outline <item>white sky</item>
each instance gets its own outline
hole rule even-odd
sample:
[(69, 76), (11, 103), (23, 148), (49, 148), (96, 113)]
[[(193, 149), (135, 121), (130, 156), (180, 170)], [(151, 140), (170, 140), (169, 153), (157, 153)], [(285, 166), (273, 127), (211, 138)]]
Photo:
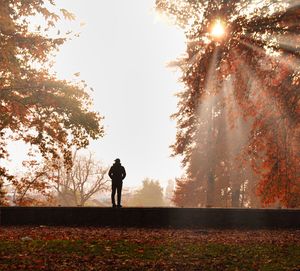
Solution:
[(104, 124), (105, 128), (105, 137), (91, 144), (90, 149), (95, 153), (96, 157), (108, 165), (112, 164), (115, 158), (119, 157), (127, 172), (127, 176), (124, 182), (127, 187), (138, 187), (146, 177), (159, 179), (162, 185), (166, 186), (168, 179), (181, 176), (182, 172), (179, 160), (170, 157), (171, 151), (169, 147), (174, 141), (176, 132), (175, 122), (170, 120), (169, 116), (176, 111), (176, 99), (173, 95), (183, 87), (177, 82), (179, 74), (166, 68), (166, 64), (183, 53), (185, 46), (183, 33), (175, 27), (161, 21), (155, 22), (154, 5), (156, 0), (59, 0), (59, 7), (63, 7), (75, 14), (77, 18), (77, 25), (83, 21), (85, 25), (81, 30), (81, 36), (68, 42), (62, 48), (56, 58), (55, 70), (60, 78), (72, 78), (73, 73), (80, 72), (80, 78), (85, 80), (94, 90), (93, 97), (96, 111), (105, 116)]

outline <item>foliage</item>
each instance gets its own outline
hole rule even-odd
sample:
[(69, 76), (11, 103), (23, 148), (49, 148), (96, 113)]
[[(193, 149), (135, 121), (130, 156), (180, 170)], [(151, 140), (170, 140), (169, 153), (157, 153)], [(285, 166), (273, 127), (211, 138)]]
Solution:
[(145, 179), (143, 182), (143, 185), (141, 189), (137, 190), (129, 201), (128, 204), (129, 206), (150, 207), (159, 206), (163, 206), (165, 205), (163, 193), (163, 190), (158, 181), (153, 180), (149, 179)]
[(16, 176), (11, 180), (12, 186), (12, 201), (14, 205), (21, 206), (25, 206), (52, 205), (53, 201), (51, 190), (50, 174), (46, 166), (34, 160), (29, 161), (24, 161), (23, 164), (27, 170), (27, 172), (23, 172), (20, 176)]
[(148, 229), (111, 229), (87, 228), (25, 227), (15, 228), (1, 228), (0, 235), (0, 270), (7, 270), (89, 270), (231, 270), (271, 270), (278, 271), (299, 269), (300, 245), (300, 231), (218, 231), (214, 230), (202, 231), (196, 230)]
[[(178, 112), (173, 116), (177, 121), (177, 138), (173, 146), (174, 154), (183, 156), (182, 164), (186, 169), (187, 186), (194, 182), (198, 190), (203, 188), (207, 195), (207, 204), (215, 203), (215, 188), (220, 180), (224, 181), (229, 169), (229, 180), (240, 179), (248, 169), (246, 163), (236, 164), (235, 160), (226, 157), (226, 130), (219, 121), (224, 113), (223, 122), (227, 116), (233, 126), (236, 119), (242, 120), (249, 129), (247, 142), (240, 141), (236, 143), (243, 143), (243, 160), (251, 162), (254, 173), (250, 173), (251, 185), (248, 174), (231, 192), (232, 204), (235, 190), (238, 198), (243, 183), (256, 190), (263, 204), (268, 205), (278, 201), (286, 207), (300, 207), (300, 167), (300, 131), (299, 72), (297, 67), (299, 62), (299, 50), (298, 46), (300, 27), (296, 22), (300, 19), (300, 7), (292, 1), (254, 1), (242, 0), (188, 1), (156, 0), (157, 12), (165, 14), (176, 24), (185, 30), (187, 42), (186, 55), (173, 64), (181, 68), (182, 74), (181, 80), (185, 85), (185, 90), (179, 93)], [(222, 22), (225, 28), (225, 36), (215, 37), (210, 33), (217, 19)], [(210, 115), (200, 115), (204, 112), (217, 112)], [(214, 97), (216, 97), (214, 103), (207, 102)], [(185, 187), (187, 193), (196, 193)], [(208, 130), (210, 135), (201, 137)], [(178, 186), (183, 187), (185, 183), (181, 182)], [(227, 166), (220, 167), (223, 162)], [(213, 111), (211, 107), (218, 107)], [(204, 160), (202, 165), (199, 159)], [(237, 176), (232, 178), (231, 173)], [(237, 172), (238, 167), (241, 171)]]
[(6, 191), (4, 189), (4, 183), (2, 179), (0, 179), (0, 205), (2, 206), (7, 204), (6, 197)]
[(206, 98), (201, 105), (199, 110), (202, 112), (201, 117), (198, 121), (199, 128), (195, 137), (195, 143), (186, 165), (187, 175), (177, 181), (177, 187), (173, 201), (179, 206), (197, 207), (209, 207), (213, 206), (224, 207), (256, 207), (251, 198), (254, 194), (251, 187), (251, 176), (249, 168), (249, 164), (243, 164), (237, 159), (237, 155), (241, 152), (243, 144), (246, 142), (245, 133), (238, 133), (244, 124), (241, 120), (239, 126), (232, 128), (227, 124), (227, 120), (228, 106), (222, 102), (223, 97), (217, 96), (212, 99)]
[[(0, 112), (1, 116), (0, 125), (0, 159), (7, 159), (8, 155), (6, 147), (8, 140), (22, 140), (27, 143), (37, 146), (45, 159), (55, 159), (62, 154), (66, 163), (70, 163), (71, 157), (70, 146), (84, 147), (88, 145), (90, 138), (95, 139), (103, 135), (103, 128), (100, 124), (101, 117), (90, 109), (91, 101), (87, 87), (84, 81), (72, 84), (64, 80), (59, 80), (49, 72), (51, 64), (51, 57), (66, 40), (68, 35), (64, 36), (53, 35), (56, 23), (63, 17), (70, 20), (75, 16), (63, 9), (58, 11), (53, 0), (45, 1), (36, 0), (32, 1), (10, 0), (3, 0), (0, 6), (0, 32), (1, 36), (0, 49), (0, 100)], [(45, 26), (39, 25), (35, 30), (32, 22), (34, 17), (44, 18)], [(6, 177), (12, 178), (2, 166), (0, 173), (2, 179)]]

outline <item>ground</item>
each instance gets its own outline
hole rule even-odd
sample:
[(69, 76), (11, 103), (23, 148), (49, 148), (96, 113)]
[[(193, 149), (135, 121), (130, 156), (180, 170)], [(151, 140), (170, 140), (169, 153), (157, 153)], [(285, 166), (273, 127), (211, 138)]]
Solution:
[(264, 271), (277, 270), (300, 271), (300, 230), (288, 231), (270, 231), (264, 230), (256, 231), (208, 230), (142, 229), (79, 228), (55, 227), (5, 227), (0, 228), (0, 271), (13, 270), (53, 270), (57, 271), (64, 270), (144, 270), (203, 270), (207, 271), (226, 270), (243, 270), (247, 271), (256, 270)]

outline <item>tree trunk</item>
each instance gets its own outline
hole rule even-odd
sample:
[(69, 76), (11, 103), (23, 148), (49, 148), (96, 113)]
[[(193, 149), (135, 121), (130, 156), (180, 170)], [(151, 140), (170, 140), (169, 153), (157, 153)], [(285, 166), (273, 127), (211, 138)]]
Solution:
[(232, 207), (239, 208), (240, 206), (240, 188), (234, 188), (233, 186), (232, 195)]
[(215, 191), (215, 182), (214, 175), (211, 171), (208, 176), (207, 183), (207, 198), (206, 207), (213, 207), (215, 204), (215, 199), (214, 195)]

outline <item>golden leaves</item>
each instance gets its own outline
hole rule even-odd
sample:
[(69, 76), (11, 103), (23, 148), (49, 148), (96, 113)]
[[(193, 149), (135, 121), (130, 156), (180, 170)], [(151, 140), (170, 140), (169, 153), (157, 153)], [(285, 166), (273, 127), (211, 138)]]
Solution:
[(60, 9), (60, 10), (62, 13), (65, 19), (71, 20), (75, 20), (76, 16), (72, 13), (68, 11), (65, 9)]

